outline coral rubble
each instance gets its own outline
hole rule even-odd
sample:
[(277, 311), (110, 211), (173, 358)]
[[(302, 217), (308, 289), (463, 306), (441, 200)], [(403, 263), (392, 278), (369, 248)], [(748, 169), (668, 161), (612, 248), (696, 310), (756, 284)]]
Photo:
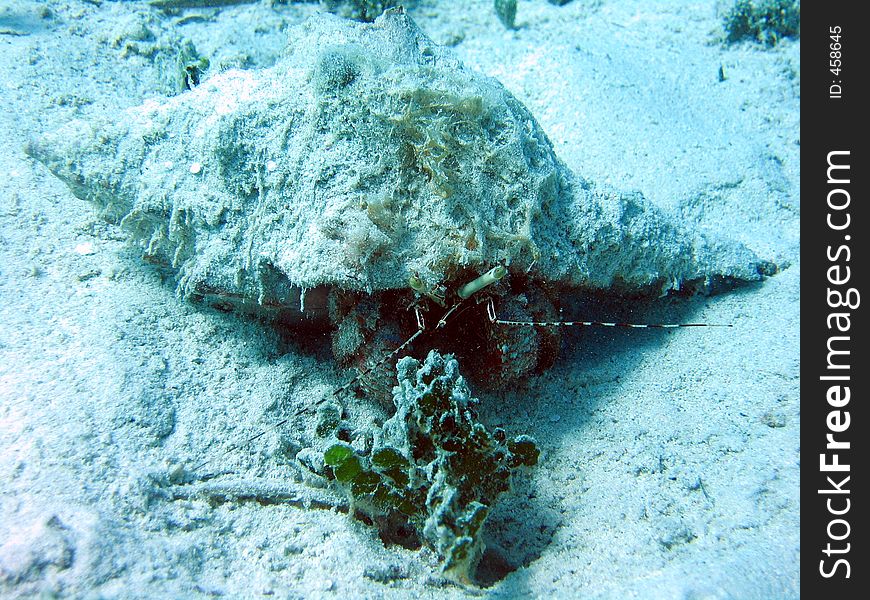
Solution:
[(511, 478), (518, 468), (536, 465), (540, 453), (535, 442), (524, 434), (509, 440), (501, 428), (490, 432), (477, 419), (476, 404), (453, 356), (443, 356), (433, 349), (422, 363), (410, 357), (400, 360), (397, 367), (399, 384), (394, 390), (395, 413), (376, 435), (375, 445), (369, 456), (362, 456), (350, 446), (340, 443), (333, 444), (324, 452), (324, 460), (336, 482), (348, 493), (354, 510), (377, 523), (385, 539), (410, 544), (422, 542), (433, 548), (442, 559), (442, 571), (447, 577), (464, 584), (473, 583), (474, 570), (483, 552), (482, 527), (491, 508), (500, 494), (509, 490)]

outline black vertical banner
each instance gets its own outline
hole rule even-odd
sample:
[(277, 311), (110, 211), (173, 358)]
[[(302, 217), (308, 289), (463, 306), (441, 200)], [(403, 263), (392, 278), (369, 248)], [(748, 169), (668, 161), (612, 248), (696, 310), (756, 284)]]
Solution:
[(868, 383), (870, 369), (868, 334), (865, 303), (870, 303), (866, 282), (870, 261), (866, 243), (870, 232), (867, 187), (870, 170), (867, 160), (870, 100), (867, 90), (870, 49), (863, 2), (832, 1), (803, 3), (801, 33), (801, 196), (802, 200), (801, 359), (801, 579), (802, 595), (808, 598), (864, 598), (870, 588), (870, 533), (866, 529), (868, 505), (868, 437)]

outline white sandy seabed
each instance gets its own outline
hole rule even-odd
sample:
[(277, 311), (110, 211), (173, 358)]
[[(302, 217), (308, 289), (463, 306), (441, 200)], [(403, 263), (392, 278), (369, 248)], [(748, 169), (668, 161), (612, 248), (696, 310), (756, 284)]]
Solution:
[[(560, 8), (541, 0), (520, 0), (516, 31), (506, 31), (487, 2), (420, 1), (410, 14), (434, 41), (451, 44), (465, 64), (501, 80), (537, 117), (568, 166), (592, 180), (641, 191), (655, 204), (704, 230), (730, 236), (787, 268), (764, 282), (722, 295), (663, 306), (647, 316), (734, 324), (732, 328), (613, 332), (573, 336), (553, 370), (508, 393), (482, 395), (484, 422), (537, 438), (544, 458), (491, 515), (482, 577), (499, 580), (483, 590), (464, 590), (439, 579), (433, 553), (384, 546), (373, 529), (337, 510), (344, 499), (304, 477), (291, 458), (299, 416), (280, 427), (269, 427), (327, 393), (347, 376), (331, 364), (327, 340), (287, 344), (256, 323), (183, 303), (112, 227), (21, 150), (28, 139), (77, 116), (110, 115), (156, 94), (162, 84), (155, 60), (173, 35), (189, 38), (215, 65), (267, 66), (282, 48), (282, 30), (316, 10), (318, 5), (263, 2), (220, 10), (194, 9), (169, 16), (140, 2), (65, 0), (30, 2), (11, 0), (0, 7), (0, 482), (0, 596), (138, 598), (241, 597), (448, 598), (791, 598), (799, 596), (799, 41), (785, 40), (771, 48), (752, 43), (722, 45), (722, 25), (712, 2), (630, 2), (576, 0)], [(176, 481), (211, 474), (193, 493)], [(238, 441), (266, 431), (249, 445)]]

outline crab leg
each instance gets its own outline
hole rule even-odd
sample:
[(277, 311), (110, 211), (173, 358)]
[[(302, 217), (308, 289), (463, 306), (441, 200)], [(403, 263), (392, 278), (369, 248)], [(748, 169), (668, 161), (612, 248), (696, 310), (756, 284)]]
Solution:
[(333, 392), (333, 396), (335, 396), (351, 387), (357, 382), (364, 378), (367, 374), (378, 368), (386, 362), (401, 352), (422, 334), (425, 330), (425, 322), (421, 313), (417, 307), (415, 311), (418, 326), (418, 330), (399, 346), (391, 352), (387, 353), (373, 365), (367, 369), (360, 372), (345, 384), (339, 387)]

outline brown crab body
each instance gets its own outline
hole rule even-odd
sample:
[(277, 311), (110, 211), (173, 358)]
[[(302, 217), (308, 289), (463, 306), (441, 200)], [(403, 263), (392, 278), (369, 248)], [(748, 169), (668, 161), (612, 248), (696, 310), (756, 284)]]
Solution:
[[(468, 365), (467, 374), (475, 386), (493, 390), (507, 388), (531, 375), (548, 369), (558, 356), (561, 337), (559, 329), (546, 327), (516, 327), (493, 322), (486, 309), (490, 300), (504, 318), (516, 321), (553, 321), (559, 316), (552, 298), (544, 290), (522, 286), (500, 285), (479, 298), (472, 298), (443, 307), (434, 302), (418, 299), (418, 304), (411, 306), (412, 298), (408, 293), (385, 293), (369, 295), (334, 290), (330, 300), (330, 319), (333, 323), (332, 342), (333, 354), (340, 365), (355, 369), (359, 375), (356, 385), (367, 395), (382, 400), (388, 407), (391, 391), (395, 384), (393, 363), (403, 355), (424, 356), (432, 349), (456, 355), (462, 363)], [(413, 343), (403, 347), (404, 343), (416, 334)]]

